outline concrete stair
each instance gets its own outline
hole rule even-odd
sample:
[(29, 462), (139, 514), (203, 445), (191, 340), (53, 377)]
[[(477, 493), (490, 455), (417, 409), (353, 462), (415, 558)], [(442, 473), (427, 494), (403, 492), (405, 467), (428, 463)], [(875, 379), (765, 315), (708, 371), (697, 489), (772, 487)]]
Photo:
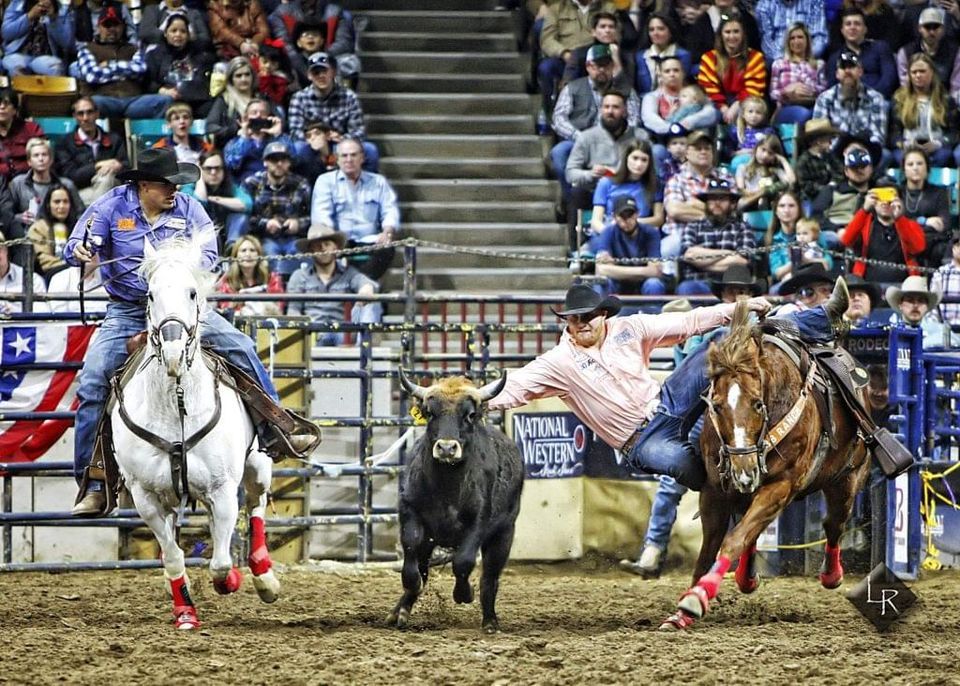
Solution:
[[(554, 218), (554, 204), (559, 194), (556, 182), (547, 180), (541, 141), (534, 133), (537, 100), (528, 93), (529, 56), (519, 53), (515, 19), (510, 12), (493, 11), (497, 0), (343, 0), (343, 6), (368, 20), (360, 41), (363, 72), (358, 91), (364, 109), (368, 134), (381, 150), (381, 169), (399, 194), (403, 234), (464, 249), (460, 251), (425, 246), (418, 251), (417, 278), (420, 289), (468, 293), (538, 291), (563, 292), (571, 280), (563, 260), (565, 229)], [(386, 289), (399, 289), (403, 276), (399, 258), (385, 280)], [(498, 253), (492, 256), (472, 254), (470, 247)]]

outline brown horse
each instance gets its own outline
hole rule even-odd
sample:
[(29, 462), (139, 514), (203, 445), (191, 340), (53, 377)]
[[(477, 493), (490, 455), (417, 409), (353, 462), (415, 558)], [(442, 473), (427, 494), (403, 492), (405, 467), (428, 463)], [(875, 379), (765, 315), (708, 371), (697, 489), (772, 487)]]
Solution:
[[(823, 523), (827, 538), (825, 561), (819, 577), (824, 588), (837, 588), (843, 580), (839, 540), (856, 495), (869, 472), (869, 455), (852, 413), (838, 397), (831, 405), (832, 423), (825, 427), (814, 396), (815, 364), (803, 350), (798, 363), (784, 349), (763, 338), (758, 326), (749, 323), (745, 302), (736, 307), (729, 335), (718, 343), (712, 343), (708, 353), (708, 373), (711, 383), (705, 399), (708, 406), (700, 442), (709, 480), (699, 495), (703, 540), (691, 586), (680, 599), (677, 612), (665, 620), (660, 628), (666, 630), (686, 628), (706, 612), (733, 560), (740, 558), (735, 576), (738, 587), (746, 594), (755, 590), (759, 582), (753, 564), (757, 538), (792, 500), (822, 490), (828, 510)], [(732, 514), (743, 513), (739, 523), (728, 532)]]

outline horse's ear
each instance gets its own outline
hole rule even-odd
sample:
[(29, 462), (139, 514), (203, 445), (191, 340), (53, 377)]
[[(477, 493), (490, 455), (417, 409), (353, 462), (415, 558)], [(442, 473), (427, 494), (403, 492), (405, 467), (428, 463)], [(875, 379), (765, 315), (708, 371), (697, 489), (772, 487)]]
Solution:
[(152, 245), (148, 238), (144, 237), (144, 258), (150, 258), (154, 257), (157, 253), (156, 249)]

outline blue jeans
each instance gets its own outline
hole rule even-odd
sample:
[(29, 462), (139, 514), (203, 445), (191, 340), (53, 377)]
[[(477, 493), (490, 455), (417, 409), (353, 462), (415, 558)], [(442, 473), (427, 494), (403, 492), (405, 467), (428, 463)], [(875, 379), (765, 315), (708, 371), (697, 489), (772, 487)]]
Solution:
[(273, 237), (263, 236), (262, 241), (264, 255), (271, 258), (270, 263), (271, 270), (279, 273), (284, 276), (289, 276), (300, 267), (300, 261), (295, 258), (285, 258), (277, 259), (276, 256), (286, 254), (293, 254), (298, 252), (295, 244), (299, 237), (294, 236), (284, 237)]
[(801, 124), (809, 120), (812, 116), (812, 109), (810, 108), (798, 105), (787, 105), (780, 108), (774, 120), (773, 124), (779, 124), (794, 123)]
[(231, 245), (249, 232), (249, 217), (246, 213), (238, 212), (227, 213), (225, 231), (226, 229), (226, 245)]
[(645, 544), (653, 545), (662, 550), (667, 550), (672, 528), (676, 520), (679, 502), (688, 489), (669, 476), (664, 475), (659, 478), (659, 485), (654, 498), (649, 521), (645, 537)]
[[(90, 462), (98, 423), (108, 396), (110, 379), (127, 358), (126, 342), (128, 338), (144, 330), (147, 326), (143, 307), (137, 304), (124, 302), (110, 302), (102, 325), (86, 354), (77, 392), (79, 403), (76, 415), (74, 465), (75, 476), (79, 481)], [(279, 398), (271, 380), (259, 359), (253, 341), (235, 328), (212, 309), (203, 314), (201, 339), (256, 380), (275, 401), (279, 403)]]
[(92, 98), (103, 118), (123, 118), (140, 119), (163, 118), (166, 108), (174, 101), (169, 96), (153, 94), (125, 97), (119, 97), (95, 95)]
[(563, 199), (570, 198), (571, 190), (571, 184), (566, 180), (565, 173), (565, 168), (571, 153), (574, 146), (574, 142), (569, 140), (561, 140), (551, 148), (550, 155), (551, 162), (554, 171), (560, 184)]
[[(703, 344), (694, 350), (676, 369), (661, 387), (659, 408), (626, 458), (633, 467), (648, 473), (669, 475), (682, 485), (693, 490), (700, 490), (706, 480), (706, 472), (698, 448), (701, 425), (699, 421), (704, 408), (702, 396), (709, 386), (709, 380), (706, 374), (706, 357), (708, 344)], [(833, 340), (834, 334), (829, 319), (822, 307), (789, 314), (785, 318), (797, 323), (802, 338), (810, 342), (825, 343)]]
[(709, 281), (698, 279), (688, 279), (679, 283), (676, 290), (676, 295), (711, 295), (712, 292)]
[(18, 53), (11, 53), (4, 56), (2, 60), (3, 67), (9, 75), (32, 74), (56, 76), (64, 74), (65, 66), (60, 58), (50, 55), (44, 55), (33, 57)]

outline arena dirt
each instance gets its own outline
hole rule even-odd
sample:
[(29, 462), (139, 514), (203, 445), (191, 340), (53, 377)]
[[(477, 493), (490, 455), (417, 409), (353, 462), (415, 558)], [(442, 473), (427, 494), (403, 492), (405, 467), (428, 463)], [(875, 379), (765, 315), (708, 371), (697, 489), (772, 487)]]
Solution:
[[(812, 578), (765, 579), (757, 594), (742, 596), (727, 579), (719, 606), (694, 629), (678, 635), (655, 631), (688, 581), (678, 572), (656, 581), (645, 581), (614, 570), (568, 565), (511, 565), (502, 578), (499, 609), (503, 632), (492, 637), (481, 634), (478, 604), (458, 606), (451, 601), (452, 577), (447, 569), (436, 575), (415, 609), (411, 629), (403, 632), (385, 627), (384, 619), (400, 591), (399, 574), (389, 570), (320, 572), (302, 569), (283, 571), (283, 598), (274, 605), (261, 605), (247, 579), (238, 595), (216, 596), (205, 570), (192, 570), (193, 589), (204, 627), (193, 633), (175, 633), (159, 571), (55, 574), (0, 574), (0, 632), (5, 644), (0, 654), (0, 683), (31, 684), (71, 683), (104, 685), (147, 684), (591, 684), (960, 684), (956, 664), (960, 635), (960, 575), (944, 573), (910, 584), (921, 600), (905, 619), (881, 636), (866, 623), (840, 591), (826, 591)], [(847, 576), (844, 590), (858, 581)]]

